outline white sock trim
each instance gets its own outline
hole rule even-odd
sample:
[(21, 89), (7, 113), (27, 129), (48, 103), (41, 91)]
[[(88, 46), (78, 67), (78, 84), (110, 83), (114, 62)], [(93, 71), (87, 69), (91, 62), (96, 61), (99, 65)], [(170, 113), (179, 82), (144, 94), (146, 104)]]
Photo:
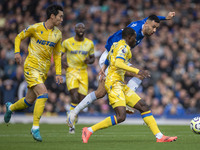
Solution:
[(12, 104), (8, 107), (8, 110), (12, 112), (10, 108)]
[(163, 135), (160, 131), (159, 133), (158, 133), (154, 136), (158, 139), (161, 139)]
[(39, 129), (39, 126), (34, 126), (33, 124), (32, 129), (34, 130)]
[(93, 131), (91, 127), (88, 127), (88, 130), (93, 133)]

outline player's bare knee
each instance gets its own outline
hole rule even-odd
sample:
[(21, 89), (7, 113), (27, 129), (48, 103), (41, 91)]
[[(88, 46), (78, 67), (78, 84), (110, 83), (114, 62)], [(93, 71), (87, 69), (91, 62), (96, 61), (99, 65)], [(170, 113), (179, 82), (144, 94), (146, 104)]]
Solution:
[(72, 103), (78, 104), (80, 100), (79, 99), (79, 95), (77, 90), (75, 89), (73, 89), (69, 91), (72, 98)]
[(125, 121), (126, 117), (126, 115), (124, 114), (122, 115), (117, 115), (116, 118), (117, 118), (117, 122), (120, 123), (124, 121)]
[(95, 92), (95, 94), (97, 98), (101, 98), (105, 96), (106, 94), (107, 93), (105, 89), (101, 90), (97, 89)]
[(145, 112), (150, 110), (150, 108), (143, 99), (142, 101), (141, 99), (141, 108), (142, 112)]
[(150, 108), (146, 103), (144, 100), (141, 100), (133, 107), (140, 111), (140, 113), (142, 113), (150, 110)]

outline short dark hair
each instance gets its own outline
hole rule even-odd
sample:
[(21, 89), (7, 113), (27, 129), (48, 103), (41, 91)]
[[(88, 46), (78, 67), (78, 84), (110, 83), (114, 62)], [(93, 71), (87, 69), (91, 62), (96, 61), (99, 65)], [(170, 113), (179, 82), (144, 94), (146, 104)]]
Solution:
[(156, 15), (152, 14), (154, 15), (150, 15), (147, 20), (156, 21), (154, 22), (160, 23), (160, 20), (159, 19)]
[(136, 33), (134, 29), (130, 27), (127, 27), (123, 29), (122, 33), (122, 37), (123, 39), (127, 37), (128, 35), (131, 36), (136, 35)]
[(53, 14), (56, 16), (59, 12), (60, 9), (60, 11), (64, 11), (63, 10), (62, 6), (55, 4), (48, 6), (48, 8), (46, 10), (47, 19), (49, 19), (52, 13)]

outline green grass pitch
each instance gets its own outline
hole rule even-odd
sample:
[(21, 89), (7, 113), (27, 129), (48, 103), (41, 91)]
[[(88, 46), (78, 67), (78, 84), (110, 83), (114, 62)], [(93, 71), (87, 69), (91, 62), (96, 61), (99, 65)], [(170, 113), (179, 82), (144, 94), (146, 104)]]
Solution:
[(200, 146), (200, 135), (195, 134), (190, 130), (189, 126), (166, 126), (160, 125), (159, 127), (163, 134), (173, 136), (178, 136), (177, 141), (169, 143), (157, 143), (153, 135), (146, 125), (119, 125), (95, 132), (90, 138), (87, 144), (83, 144), (81, 138), (81, 131), (83, 127), (89, 125), (82, 125), (78, 124), (76, 127), (76, 132), (73, 136), (68, 133), (68, 127), (64, 124), (40, 124), (40, 131), (44, 142), (38, 142), (34, 141), (31, 134), (30, 135), (31, 124), (9, 124), (8, 126), (5, 124), (0, 124), (0, 150), (130, 150), (192, 150), (198, 150)]

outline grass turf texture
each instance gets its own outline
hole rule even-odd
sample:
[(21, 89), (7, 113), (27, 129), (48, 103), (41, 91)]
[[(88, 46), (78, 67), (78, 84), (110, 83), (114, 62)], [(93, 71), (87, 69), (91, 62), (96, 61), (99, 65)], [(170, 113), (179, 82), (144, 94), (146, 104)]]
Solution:
[(160, 125), (159, 127), (163, 134), (173, 136), (178, 136), (177, 141), (169, 143), (156, 143), (156, 140), (146, 125), (119, 125), (106, 129), (95, 132), (90, 138), (87, 144), (83, 144), (81, 138), (81, 130), (86, 125), (76, 125), (76, 134), (72, 135), (68, 134), (68, 127), (63, 124), (40, 124), (40, 132), (44, 142), (37, 142), (33, 139), (31, 133), (30, 135), (31, 124), (9, 124), (8, 126), (5, 124), (0, 124), (0, 150), (56, 150), (119, 150), (175, 150), (195, 150), (199, 149), (200, 145), (200, 135), (195, 134), (190, 130), (189, 126), (166, 126)]

